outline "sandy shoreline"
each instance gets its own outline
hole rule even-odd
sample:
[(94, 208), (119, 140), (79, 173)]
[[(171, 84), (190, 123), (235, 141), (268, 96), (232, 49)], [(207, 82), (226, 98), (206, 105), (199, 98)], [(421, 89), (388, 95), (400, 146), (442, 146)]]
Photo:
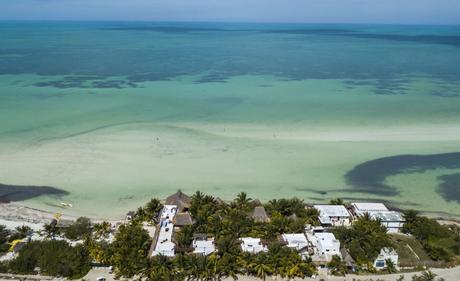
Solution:
[[(18, 226), (26, 225), (30, 227), (35, 231), (41, 230), (44, 224), (50, 223), (56, 217), (56, 213), (50, 212), (29, 207), (17, 202), (13, 202), (9, 203), (0, 203), (0, 225), (5, 225), (9, 229), (13, 229)], [(63, 220), (75, 220), (79, 217), (77, 216), (68, 215), (59, 213), (60, 219)], [(91, 221), (95, 223), (101, 222), (102, 220), (98, 218), (90, 217)], [(120, 222), (120, 220), (108, 220), (109, 222), (114, 223)]]
[[(41, 226), (44, 224), (48, 223), (56, 217), (56, 213), (29, 207), (19, 202), (11, 202), (9, 203), (0, 203), (0, 224), (15, 226), (25, 225), (36, 226)], [(437, 217), (435, 218), (441, 225), (450, 225), (454, 224), (460, 226), (460, 220), (443, 217)], [(87, 217), (96, 223), (103, 221), (107, 221), (113, 223), (123, 222), (123, 220), (115, 218), (115, 214), (113, 219), (103, 219), (96, 217)], [(75, 220), (80, 216), (59, 213), (60, 219), (67, 220)], [(35, 230), (37, 228), (31, 227)]]

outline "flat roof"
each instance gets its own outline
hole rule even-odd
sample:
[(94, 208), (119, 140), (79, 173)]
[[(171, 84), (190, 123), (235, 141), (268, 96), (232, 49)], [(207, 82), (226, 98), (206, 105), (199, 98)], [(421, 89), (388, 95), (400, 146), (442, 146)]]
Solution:
[(175, 215), (177, 211), (177, 207), (174, 205), (165, 205), (163, 209), (161, 214), (160, 229), (156, 245), (152, 255), (162, 254), (168, 256), (174, 256), (174, 251), (175, 245), (172, 241), (172, 237), (174, 226), (172, 220)]
[(291, 234), (282, 234), (283, 239), (290, 244), (301, 244), (308, 243), (308, 241), (306, 237), (303, 233), (293, 233)]
[(239, 239), (245, 244), (258, 244), (262, 241), (261, 240), (260, 238), (244, 237)]
[(355, 202), (357, 203), (352, 203), (352, 205), (356, 210), (361, 212), (378, 211), (388, 211), (387, 207), (382, 203), (365, 203)]
[(347, 210), (343, 205), (314, 205), (315, 210), (316, 209), (320, 212), (320, 216), (324, 217), (350, 217), (350, 215)]
[(240, 245), (243, 251), (249, 252), (256, 253), (263, 251), (266, 251), (267, 249), (263, 244), (262, 246), (261, 240), (260, 238), (244, 237), (239, 239), (242, 241), (241, 245)]
[(209, 241), (197, 240), (198, 241), (194, 241), (194, 248), (210, 248), (214, 249), (214, 242), (213, 240)]
[(332, 233), (322, 232), (320, 233), (315, 233), (314, 236), (320, 244), (321, 244), (328, 247), (332, 247), (334, 244), (334, 242), (338, 242), (338, 241)]
[(378, 219), (382, 221), (383, 222), (403, 222), (405, 221), (401, 213), (394, 211), (382, 211), (380, 212), (370, 212), (369, 215), (374, 219)]

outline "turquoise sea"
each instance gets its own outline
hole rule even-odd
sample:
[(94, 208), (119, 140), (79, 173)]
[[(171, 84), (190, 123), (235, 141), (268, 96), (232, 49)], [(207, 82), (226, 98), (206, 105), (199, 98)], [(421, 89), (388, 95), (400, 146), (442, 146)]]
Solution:
[[(229, 200), (242, 191), (262, 200), (296, 196), (308, 202), (325, 202), (338, 196), (348, 201), (363, 200), (384, 201), (395, 207), (417, 209), (431, 215), (460, 217), (460, 26), (335, 25), (299, 24), (102, 22), (5, 22), (0, 22), (0, 197), (1, 201), (18, 200), (29, 206), (49, 211), (108, 218), (118, 217), (142, 204), (151, 197), (163, 198), (179, 189), (189, 193), (200, 190)], [(60, 202), (72, 203), (73, 208), (61, 209)]]

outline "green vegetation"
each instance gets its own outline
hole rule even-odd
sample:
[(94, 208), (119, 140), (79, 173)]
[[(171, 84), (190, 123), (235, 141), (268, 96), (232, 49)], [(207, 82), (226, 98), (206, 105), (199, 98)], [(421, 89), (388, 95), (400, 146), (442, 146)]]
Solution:
[(64, 229), (64, 236), (69, 239), (72, 240), (78, 240), (83, 239), (86, 237), (90, 236), (92, 232), (91, 223), (89, 219), (85, 217), (80, 217), (72, 224)]
[(338, 255), (334, 255), (332, 258), (332, 259), (327, 265), (330, 270), (332, 275), (343, 276), (347, 273), (347, 269), (345, 264), (342, 260)]
[(402, 230), (406, 233), (412, 234), (423, 246), (430, 258), (437, 261), (442, 260), (447, 262), (453, 260), (454, 257), (460, 255), (460, 236), (451, 230), (446, 226), (440, 225), (436, 220), (425, 217), (419, 216), (417, 212), (412, 210), (403, 212), (406, 222)]
[(150, 221), (157, 217), (157, 216), (162, 209), (163, 207), (159, 199), (153, 198), (143, 207), (139, 207), (134, 216), (134, 220), (139, 222), (146, 221)]
[[(0, 263), (0, 272), (24, 274), (40, 273), (45, 275), (58, 276), (74, 279), (83, 277), (90, 268), (90, 261), (113, 266), (116, 276), (122, 278), (138, 278), (146, 280), (220, 280), (227, 277), (236, 278), (237, 274), (243, 274), (265, 279), (271, 276), (281, 276), (289, 279), (309, 277), (316, 272), (316, 268), (310, 259), (302, 259), (298, 252), (282, 245), (278, 240), (281, 233), (304, 233), (305, 224), (318, 225), (317, 210), (307, 207), (303, 201), (297, 198), (272, 200), (264, 204), (250, 198), (243, 192), (228, 204), (209, 195), (197, 191), (191, 198), (189, 209), (195, 223), (181, 227), (180, 231), (174, 233), (173, 239), (176, 244), (176, 255), (173, 259), (163, 256), (147, 257), (153, 241), (142, 225), (143, 222), (156, 222), (163, 206), (159, 200), (153, 199), (137, 210), (132, 221), (121, 225), (113, 237), (111, 225), (105, 221), (91, 226), (89, 219), (82, 217), (66, 227), (56, 221), (45, 226), (46, 240), (28, 242), (18, 253), (16, 258), (8, 262)], [(384, 226), (367, 215), (361, 217), (354, 221), (351, 227), (335, 227), (333, 233), (358, 264), (358, 270), (373, 271), (371, 264), (378, 255), (383, 247), (394, 247), (400, 256), (400, 264), (416, 266), (421, 262), (436, 260), (450, 260), (459, 255), (459, 228), (442, 226), (433, 220), (423, 217), (412, 211), (406, 211), (405, 215), (406, 221), (404, 231), (414, 236), (388, 235)], [(199, 256), (191, 254), (193, 237), (197, 232), (214, 238), (216, 251), (208, 256)], [(26, 237), (31, 234), (31, 228), (21, 227), (9, 232), (4, 226), (0, 226), (0, 251), (7, 252), (12, 242)], [(260, 238), (269, 251), (256, 254), (242, 253), (239, 238), (246, 237)], [(333, 275), (344, 276), (348, 270), (344, 261), (338, 256), (334, 256), (327, 266)], [(252, 217), (254, 207), (263, 206), (270, 219), (254, 221)], [(414, 281), (439, 280), (430, 272), (425, 272), (421, 275), (412, 277)], [(388, 273), (396, 272), (396, 265), (386, 259), (386, 269)], [(84, 242), (73, 247), (67, 242), (58, 239), (79, 240)], [(335, 199), (333, 203), (342, 204), (341, 199)]]
[(6, 227), (2, 225), (0, 225), (0, 253), (4, 253), (8, 251), (9, 247), (8, 243), (9, 241), (9, 236), (10, 234)]
[(142, 228), (139, 224), (133, 222), (125, 225), (121, 225), (117, 233), (116, 234), (114, 242), (109, 246), (107, 257), (110, 264), (114, 266), (116, 275), (130, 278), (146, 269), (148, 264), (147, 254), (151, 241), (147, 231)]
[(394, 234), (390, 236), (392, 241), (393, 247), (399, 255), (399, 262), (400, 266), (404, 267), (415, 266), (421, 263), (428, 263), (432, 261), (431, 259), (424, 249), (421, 243), (412, 236)]
[(430, 271), (425, 271), (420, 275), (413, 275), (412, 277), (412, 281), (444, 281), (444, 279), (443, 278), (439, 278), (435, 277), (438, 276)]
[[(121, 277), (143, 276), (151, 280), (184, 280), (188, 278), (195, 280), (218, 280), (224, 277), (234, 277), (238, 274), (245, 274), (259, 277), (263, 279), (271, 275), (277, 275), (290, 278), (311, 276), (316, 270), (314, 265), (309, 260), (302, 260), (296, 251), (281, 246), (277, 240), (277, 235), (286, 231), (303, 231), (305, 222), (315, 220), (316, 212), (305, 210), (304, 204), (300, 199), (278, 200), (269, 201), (265, 206), (271, 216), (271, 221), (267, 223), (255, 223), (250, 215), (254, 207), (261, 204), (248, 197), (246, 193), (241, 193), (229, 204), (221, 203), (213, 197), (197, 191), (192, 197), (189, 210), (195, 221), (193, 225), (184, 227), (174, 236), (179, 252), (173, 260), (159, 255), (147, 260), (146, 255), (150, 241), (147, 235), (138, 224), (134, 222), (129, 225), (122, 226), (116, 236), (115, 241), (110, 247), (110, 254), (114, 257), (109, 259), (109, 263), (115, 267), (116, 274)], [(210, 256), (204, 257), (188, 254), (194, 233), (205, 233), (215, 238), (216, 252)], [(258, 237), (263, 239), (269, 246), (268, 252), (256, 254), (243, 253), (240, 248), (239, 237), (245, 236)], [(146, 214), (145, 206), (139, 213)]]
[(351, 256), (360, 264), (367, 264), (373, 262), (380, 252), (381, 248), (391, 246), (391, 242), (389, 236), (386, 232), (386, 228), (377, 220), (371, 219), (367, 214), (359, 218), (354, 222), (351, 228), (341, 227), (336, 228), (333, 232), (337, 239), (348, 249)]
[(233, 250), (239, 253), (234, 257), (235, 252), (222, 254), (216, 253), (209, 256), (201, 256), (189, 255), (182, 253), (178, 254), (174, 259), (169, 259), (163, 256), (157, 256), (152, 258), (145, 276), (151, 280), (220, 280), (227, 276), (235, 278), (237, 274), (245, 274), (261, 278), (265, 280), (267, 276), (275, 274), (281, 276), (289, 278), (310, 276), (315, 272), (315, 268), (308, 262), (302, 261), (299, 255), (294, 251), (276, 244), (272, 245), (267, 253), (251, 254), (244, 254), (238, 251), (237, 243)]
[(13, 241), (18, 240), (25, 238), (29, 235), (30, 235), (32, 231), (29, 227), (25, 226), (22, 226), (18, 227), (13, 231), (8, 230), (4, 225), (0, 225), (0, 254), (2, 254), (7, 253), (11, 246)]
[(17, 258), (11, 261), (8, 265), (8, 271), (13, 273), (22, 274), (30, 274), (37, 273), (35, 268), (39, 268), (41, 274), (53, 276), (61, 276), (73, 279), (84, 277), (90, 268), (90, 261), (88, 253), (83, 245), (78, 245), (72, 248), (66, 241), (47, 240), (43, 241), (33, 241), (27, 244), (20, 250)]

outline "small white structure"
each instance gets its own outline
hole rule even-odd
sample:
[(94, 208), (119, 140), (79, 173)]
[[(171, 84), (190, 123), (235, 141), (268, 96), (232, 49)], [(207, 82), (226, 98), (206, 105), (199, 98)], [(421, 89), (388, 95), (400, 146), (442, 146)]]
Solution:
[(193, 245), (194, 251), (192, 252), (198, 255), (206, 256), (209, 255), (215, 251), (214, 239), (206, 240), (199, 240), (195, 239), (193, 242)]
[(292, 234), (282, 234), (281, 238), (287, 244), (286, 246), (292, 249), (293, 249), (297, 250), (302, 258), (306, 257), (308, 254), (308, 249), (309, 243), (304, 233), (294, 233)]
[(386, 227), (388, 233), (398, 233), (402, 228), (404, 224), (405, 220), (400, 212), (393, 211), (389, 211), (384, 204), (380, 203), (352, 203), (354, 213), (358, 216), (362, 216), (367, 213), (369, 214), (371, 218), (380, 220), (382, 225)]
[(358, 216), (361, 216), (365, 214), (366, 213), (376, 212), (383, 211), (388, 211), (387, 207), (382, 203), (352, 203), (351, 205), (355, 214)]
[(268, 250), (266, 246), (261, 243), (261, 239), (260, 238), (242, 237), (244, 238), (240, 238), (241, 244), (241, 248), (243, 252), (246, 252), (255, 254), (261, 252), (267, 252)]
[(286, 246), (293, 249), (298, 250), (298, 251), (308, 246), (308, 241), (304, 233), (295, 233), (293, 234), (282, 234), (282, 238), (287, 244)]
[(349, 226), (351, 223), (351, 217), (349, 213), (346, 208), (342, 205), (314, 205), (314, 208), (318, 210), (320, 214), (318, 218), (320, 222), (323, 226)]
[(165, 205), (163, 209), (160, 217), (160, 221), (159, 225), (160, 229), (156, 245), (154, 251), (152, 252), (152, 256), (161, 255), (159, 254), (170, 257), (175, 257), (175, 245), (172, 241), (172, 237), (173, 233), (174, 225), (172, 221), (177, 211), (177, 205)]
[(387, 268), (387, 264), (386, 260), (390, 259), (396, 268), (398, 264), (399, 257), (395, 250), (392, 248), (382, 248), (379, 255), (375, 260), (373, 265), (376, 269), (381, 270)]
[(333, 233), (323, 232), (319, 229), (315, 229), (316, 231), (312, 230), (307, 233), (307, 240), (311, 243), (312, 247), (312, 251), (313, 255), (311, 257), (313, 262), (323, 264), (331, 261), (333, 256), (337, 255), (341, 258), (340, 245), (340, 241), (336, 239)]
[(164, 205), (163, 209), (161, 213), (160, 220), (168, 220), (172, 221), (177, 212), (177, 206), (175, 205)]

